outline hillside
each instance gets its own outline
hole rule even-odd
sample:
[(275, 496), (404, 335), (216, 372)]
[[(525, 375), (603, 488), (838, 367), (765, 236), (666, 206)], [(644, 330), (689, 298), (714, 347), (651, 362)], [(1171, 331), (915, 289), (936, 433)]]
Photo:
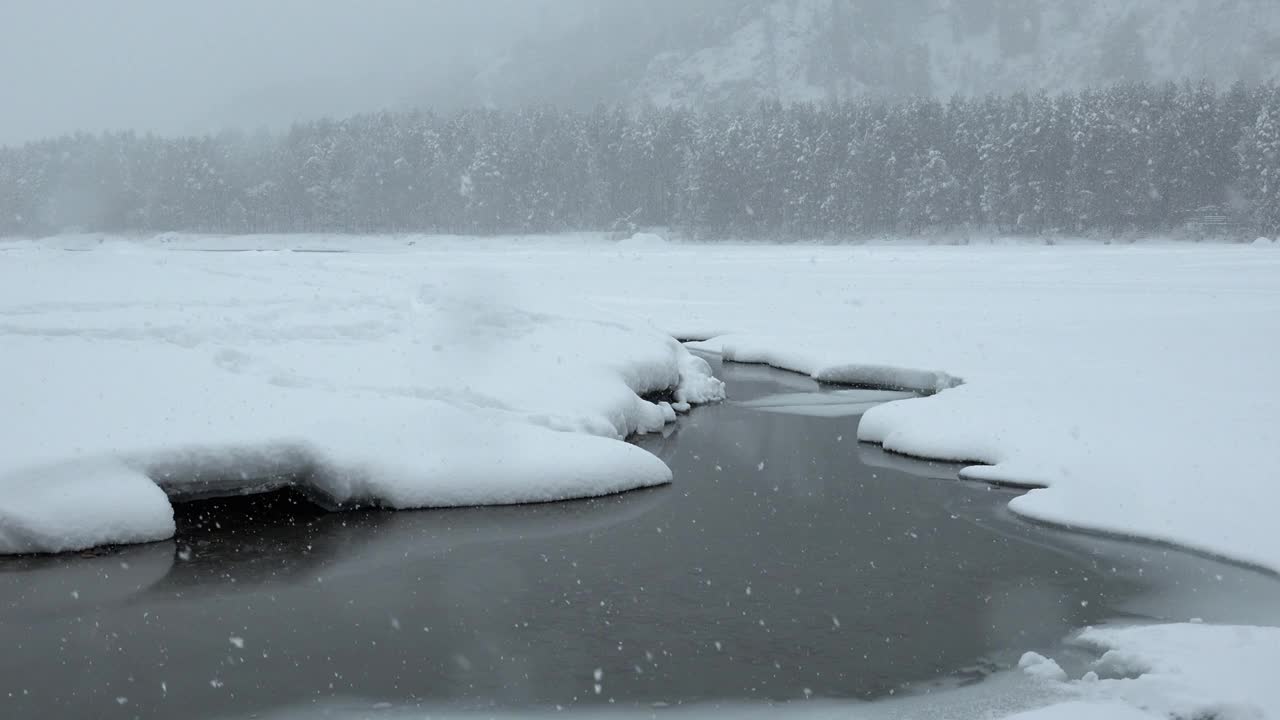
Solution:
[(607, 100), (630, 100), (668, 106), (739, 104), (760, 100), (819, 101), (859, 94), (979, 94), (1024, 89), (1057, 91), (1130, 80), (1207, 79), (1220, 83), (1280, 79), (1280, 4), (1272, 0), (1135, 0), (1122, 8), (1111, 0), (908, 0), (892, 3), (869, 0), (713, 0), (695, 3), (663, 1), (641, 4), (620, 1), (586, 4), (554, 33), (540, 33), (480, 69), (478, 99), (489, 104)]

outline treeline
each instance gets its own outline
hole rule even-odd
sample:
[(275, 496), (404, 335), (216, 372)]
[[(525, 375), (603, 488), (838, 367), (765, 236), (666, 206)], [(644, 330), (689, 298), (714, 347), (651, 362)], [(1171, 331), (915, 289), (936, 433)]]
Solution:
[(170, 139), (129, 133), (83, 134), (0, 149), (0, 235), (39, 235), (72, 229), (102, 231), (294, 232), (298, 231), (499, 233), (673, 226), (703, 237), (863, 235), (981, 228), (1010, 233), (1159, 232), (1209, 213), (1241, 232), (1280, 234), (1280, 89), (1274, 86), (1129, 85), (1072, 94), (850, 102), (828, 106), (765, 104), (751, 110), (702, 113), (681, 110), (602, 107), (588, 114), (541, 107), (517, 111), (477, 110), (442, 116), (426, 112), (380, 113), (298, 124), (282, 135), (228, 134)]

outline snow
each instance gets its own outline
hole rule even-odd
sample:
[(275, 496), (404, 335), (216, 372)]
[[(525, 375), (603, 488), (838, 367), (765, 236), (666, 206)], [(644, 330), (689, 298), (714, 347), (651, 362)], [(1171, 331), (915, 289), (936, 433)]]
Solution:
[[(1275, 669), (1280, 663), (1280, 628), (1183, 623), (1161, 625), (1087, 628), (1073, 642), (1100, 654), (1078, 680), (1060, 683), (1061, 688), (1078, 695), (1081, 699), (1013, 716), (1022, 720), (1054, 720), (1069, 717), (1087, 717), (1113, 720), (1178, 717), (1267, 718), (1280, 717), (1280, 694), (1275, 691)], [(1036, 655), (1043, 664), (1032, 664), (1034, 669), (1054, 662)]]
[(813, 43), (812, 35), (821, 30), (824, 19), (819, 17), (813, 0), (798, 4), (775, 3), (761, 9), (761, 17), (752, 19), (725, 36), (724, 43), (686, 52), (668, 51), (656, 54), (647, 65), (642, 83), (635, 90), (635, 94), (659, 106), (685, 105), (742, 99), (742, 92), (760, 93), (783, 102), (820, 102), (828, 98), (826, 88), (812, 82), (808, 69)]
[[(1280, 451), (1280, 383), (1269, 363), (1280, 342), (1280, 262), (1249, 246), (1185, 246), (1154, 244), (1134, 247), (967, 247), (725, 249), (722, 264), (703, 258), (707, 288), (685, 281), (685, 315), (654, 309), (674, 330), (709, 339), (699, 346), (723, 351), (727, 359), (766, 363), (822, 379), (918, 390), (932, 395), (874, 407), (861, 420), (857, 437), (902, 454), (978, 464), (963, 471), (966, 478), (1041, 488), (1012, 501), (1013, 511), (1036, 520), (1169, 542), (1280, 570), (1280, 540), (1272, 530)], [(714, 304), (717, 297), (739, 297), (734, 307)]]
[(1280, 666), (1280, 627), (1222, 626), (1188, 623), (1169, 625), (1089, 628), (1081, 633), (1076, 642), (1103, 651), (1093, 668), (1102, 679), (1086, 688), (1091, 695), (1121, 700), (1165, 717), (1280, 717), (1280, 695), (1275, 688), (1276, 668)]
[(834, 357), (823, 358), (821, 351), (817, 352), (786, 339), (762, 337), (739, 338), (730, 335), (719, 339), (721, 352), (724, 359), (735, 362), (765, 364), (806, 374), (819, 382), (856, 385), (869, 388), (906, 389), (931, 393), (959, 385), (963, 381), (941, 372), (886, 365), (842, 362)]
[(0, 332), (4, 348), (0, 394), (10, 417), (0, 450), (0, 553), (57, 552), (110, 543), (146, 542), (173, 535), (170, 499), (255, 491), (296, 483), (330, 506), (376, 504), (398, 508), (549, 501), (598, 495), (666, 483), (672, 476), (659, 459), (619, 439), (660, 429), (677, 417), (672, 404), (646, 402), (640, 395), (670, 391), (678, 408), (719, 399), (723, 391), (707, 365), (670, 337), (644, 324), (581, 308), (563, 293), (507, 293), (504, 278), (464, 259), (433, 256), (427, 268), (398, 256), (334, 254), (177, 252), (111, 238), (94, 252), (63, 252), (28, 246), (9, 249), (0, 266)]
[[(619, 438), (669, 424), (679, 407), (720, 398), (723, 386), (673, 337), (706, 339), (697, 346), (823, 379), (923, 394), (866, 409), (857, 436), (914, 457), (964, 461), (966, 478), (1039, 487), (1011, 502), (1012, 511), (1037, 520), (1178, 544), (1280, 570), (1280, 539), (1272, 529), (1280, 488), (1280, 379), (1273, 367), (1280, 336), (1280, 256), (1250, 245), (870, 246), (654, 244), (625, 251), (599, 237), (463, 240), (452, 238), (254, 238), (270, 252), (215, 253), (187, 251), (218, 239), (171, 236), (164, 242), (108, 238), (86, 253), (55, 249), (73, 241), (6, 243), (0, 257), (0, 395), (10, 420), (0, 441), (0, 543), (7, 552), (46, 551), (155, 539), (172, 533), (171, 499), (300, 484), (333, 505), (376, 502), (394, 507), (555, 500), (668, 482), (663, 463)], [(997, 717), (1067, 699), (1075, 704), (1034, 711), (1029, 717), (1280, 716), (1267, 672), (1280, 664), (1280, 629), (1190, 624), (1087, 629), (1075, 642), (1095, 654), (1086, 669), (1066, 657), (1029, 656), (1021, 680), (1036, 686), (1039, 700), (970, 715)], [(841, 390), (803, 402), (785, 395), (749, 401), (763, 412), (858, 405), (861, 391)], [(342, 252), (287, 252), (303, 242)], [(813, 383), (797, 374), (798, 392)], [(666, 403), (639, 397), (662, 392)]]
[(1146, 61), (1152, 82), (1204, 78), (1225, 87), (1240, 77), (1240, 68), (1249, 66), (1263, 79), (1280, 77), (1280, 67), (1258, 43), (1280, 31), (1280, 16), (1266, 0), (1208, 4), (1195, 0), (1078, 0), (1069, 4), (1053, 0), (1024, 0), (1016, 6), (1036, 22), (1033, 42), (1023, 48), (1011, 45), (995, 14), (976, 14), (967, 4), (945, 0), (912, 3), (888, 23), (870, 21), (843, 31), (863, 70), (843, 79), (848, 88), (823, 82), (834, 61), (828, 50), (834, 34), (829, 0), (770, 0), (751, 10), (736, 9), (715, 18), (717, 29), (709, 42), (678, 44), (653, 56), (633, 93), (634, 98), (662, 106), (715, 105), (733, 102), (768, 101), (820, 103), (837, 97), (913, 90), (903, 78), (902, 58), (912, 51), (926, 48), (927, 93), (939, 98), (1030, 90), (1056, 91), (1106, 85), (1110, 80), (1097, 58), (1128, 18), (1136, 18), (1142, 42), (1136, 53)]
[(27, 469), (20, 475), (0, 474), (0, 486), (5, 490), (0, 508), (0, 553), (56, 552), (79, 549), (109, 542), (143, 542), (163, 539), (172, 536), (174, 529), (172, 509), (163, 491), (143, 473), (114, 459), (106, 458), (98, 461), (75, 461)]
[(1031, 676), (1048, 680), (1064, 681), (1068, 678), (1066, 674), (1056, 661), (1032, 651), (1027, 651), (1019, 660), (1018, 667), (1026, 673)]
[[(104, 237), (0, 243), (1, 398), (14, 420), (0, 443), (3, 526), (12, 550), (149, 539), (165, 532), (165, 506), (141, 478), (158, 479), (171, 496), (282, 482), (307, 482), (336, 504), (376, 500), (397, 506), (553, 499), (663, 482), (669, 475), (618, 437), (659, 428), (688, 404), (717, 399), (722, 387), (673, 337), (701, 338), (733, 360), (767, 363), (822, 379), (933, 394), (871, 408), (862, 419), (858, 437), (913, 456), (980, 463), (963, 471), (969, 478), (1042, 487), (1013, 501), (1013, 511), (1038, 520), (1171, 542), (1280, 570), (1280, 546), (1269, 511), (1280, 497), (1280, 380), (1272, 366), (1280, 336), (1280, 257), (1248, 245), (868, 246), (662, 244), (629, 251), (590, 237), (466, 239), (417, 236), (166, 236), (159, 240)], [(70, 463), (100, 470), (57, 481), (61, 487), (91, 486), (99, 473), (130, 492), (96, 510), (52, 509), (53, 491), (35, 492)], [(112, 530), (111, 507), (126, 505), (148, 516), (133, 538)], [(54, 543), (49, 521), (97, 529)], [(668, 407), (636, 396), (675, 388)], [(191, 252), (220, 246), (271, 252)]]

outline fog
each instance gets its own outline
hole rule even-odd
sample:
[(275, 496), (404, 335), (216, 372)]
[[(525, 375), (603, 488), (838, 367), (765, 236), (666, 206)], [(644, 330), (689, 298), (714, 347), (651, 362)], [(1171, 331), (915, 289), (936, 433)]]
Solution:
[(570, 111), (605, 102), (685, 107), (750, 106), (761, 101), (817, 103), (869, 96), (1006, 94), (1018, 90), (1061, 92), (1126, 82), (1209, 81), (1223, 87), (1238, 79), (1253, 84), (1280, 80), (1280, 3), (1270, 0), (660, 0), (186, 0), (60, 0), (3, 0), (0, 14), (0, 146), (73, 132), (129, 129), (172, 136), (210, 133), (225, 129), (280, 129), (295, 121), (417, 106), (449, 112), (458, 108), (549, 105)]
[(487, 0), (481, 3), (440, 0), (270, 0), (218, 0), (214, 2), (159, 0), (58, 0), (6, 0), (0, 4), (0, 143), (14, 143), (80, 130), (131, 129), (172, 134), (202, 133), (227, 127), (271, 127), (319, 115), (340, 115), (421, 101), (419, 93), (465, 62), (468, 66), (525, 33), (537, 33), (544, 24), (566, 15), (573, 0)]

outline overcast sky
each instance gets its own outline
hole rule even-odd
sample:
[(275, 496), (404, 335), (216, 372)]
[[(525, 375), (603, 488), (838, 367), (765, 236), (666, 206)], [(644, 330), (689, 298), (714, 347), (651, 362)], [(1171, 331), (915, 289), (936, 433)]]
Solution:
[(250, 128), (323, 114), (345, 114), (401, 104), (421, 97), (426, 78), (448, 72), (452, 60), (470, 55), (489, 56), (515, 36), (537, 30), (555, 0), (147, 0), (0, 0), (0, 143), (8, 144), (79, 130), (132, 129), (174, 133), (205, 132), (233, 125)]

